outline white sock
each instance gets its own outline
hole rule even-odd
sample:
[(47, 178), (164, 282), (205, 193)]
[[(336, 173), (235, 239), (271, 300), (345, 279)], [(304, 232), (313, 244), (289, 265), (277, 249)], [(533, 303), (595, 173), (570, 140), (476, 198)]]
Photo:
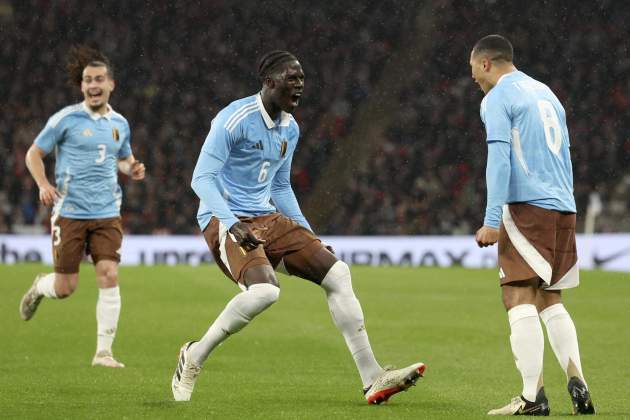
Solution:
[(576, 330), (573, 322), (569, 314), (562, 303), (558, 303), (547, 308), (540, 313), (540, 317), (545, 325), (547, 330), (549, 341), (558, 361), (567, 376), (567, 380), (574, 376), (578, 377), (586, 383), (583, 378)]
[(542, 387), (542, 378), (544, 343), (544, 338), (537, 311), (535, 305), (529, 304), (522, 304), (514, 307), (508, 311), (509, 322), (511, 327), (511, 334), (510, 338), (511, 346), (516, 362), (517, 367), (521, 374), (523, 382), (523, 389), (522, 396), (529, 401), (535, 401), (538, 389), (539, 389), (539, 383)]
[(121, 307), (121, 298), (118, 286), (110, 288), (100, 288), (96, 307), (97, 329), (97, 353), (103, 351), (107, 351), (111, 352), (112, 344), (116, 333)]
[(383, 370), (376, 360), (372, 351), (364, 324), (364, 316), (359, 302), (353, 292), (349, 267), (343, 261), (339, 261), (334, 264), (326, 275), (321, 284), (326, 293), (329, 308), (335, 324), (341, 332), (352, 355), (360, 375), (364, 387), (370, 386)]
[(46, 297), (56, 299), (57, 297), (55, 289), (55, 273), (49, 273), (39, 279), (36, 286), (38, 293)]
[(277, 286), (267, 283), (253, 284), (247, 290), (242, 292), (237, 295), (227, 304), (225, 308), (198, 343), (191, 346), (188, 352), (191, 361), (199, 367), (203, 364), (213, 349), (222, 342), (230, 335), (239, 331), (247, 325), (253, 318), (262, 312), (278, 300), (280, 292), (280, 290)]

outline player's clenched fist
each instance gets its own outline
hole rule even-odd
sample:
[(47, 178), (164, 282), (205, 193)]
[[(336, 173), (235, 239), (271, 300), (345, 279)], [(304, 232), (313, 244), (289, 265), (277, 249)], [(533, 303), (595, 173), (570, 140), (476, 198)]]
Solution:
[(477, 243), (479, 247), (485, 247), (490, 246), (494, 244), (498, 241), (499, 235), (499, 230), (488, 226), (483, 226), (476, 232), (476, 236), (475, 238)]
[(140, 180), (144, 179), (145, 175), (145, 165), (141, 162), (137, 160), (135, 160), (132, 165), (130, 174), (132, 179), (135, 180)]
[(62, 196), (55, 187), (50, 184), (47, 184), (39, 188), (39, 199), (44, 205), (49, 207), (53, 205), (56, 200)]
[(250, 251), (256, 249), (260, 245), (265, 243), (265, 241), (257, 237), (253, 231), (249, 224), (241, 222), (237, 222), (229, 229), (230, 233), (234, 236), (239, 245), (245, 249), (246, 251)]

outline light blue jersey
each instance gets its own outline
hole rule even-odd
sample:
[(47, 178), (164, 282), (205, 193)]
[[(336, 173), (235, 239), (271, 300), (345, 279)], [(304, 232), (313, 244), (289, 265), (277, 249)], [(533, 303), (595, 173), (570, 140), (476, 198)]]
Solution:
[(573, 192), (573, 175), (569, 148), (570, 144), (564, 108), (551, 90), (544, 84), (519, 71), (514, 71), (501, 77), (496, 85), (490, 90), (481, 103), (481, 118), (485, 125), (489, 152), (487, 170), (488, 200), (484, 225), (498, 227), (501, 219), (502, 207), (505, 203), (521, 202), (552, 210), (567, 212), (577, 212)]
[(256, 94), (233, 102), (218, 113), (212, 122), (210, 131), (203, 145), (193, 174), (192, 187), (200, 199), (200, 205), (197, 217), (200, 227), (204, 231), (213, 215), (228, 228), (238, 221), (237, 216), (259, 216), (279, 212), (310, 230), (310, 227), (302, 214), (290, 184), (290, 171), (292, 158), (299, 139), (299, 126), (290, 114), (283, 112), (277, 120), (272, 120), (264, 108), (260, 94)]
[(55, 174), (57, 190), (61, 193), (61, 198), (57, 201), (52, 214), (75, 219), (95, 219), (119, 216), (122, 195), (117, 176), (117, 161), (131, 155), (129, 124), (124, 117), (109, 108), (107, 114), (103, 115), (92, 112), (83, 102), (65, 108), (53, 115), (35, 140), (35, 145), (48, 154), (55, 149), (56, 155)]

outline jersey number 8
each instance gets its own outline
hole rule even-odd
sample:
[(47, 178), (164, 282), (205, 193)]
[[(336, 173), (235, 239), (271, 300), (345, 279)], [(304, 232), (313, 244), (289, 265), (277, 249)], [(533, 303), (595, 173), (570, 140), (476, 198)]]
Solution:
[(548, 148), (556, 155), (559, 155), (560, 150), (562, 143), (562, 136), (560, 124), (558, 116), (552, 104), (546, 100), (539, 100), (537, 104), (544, 127), (545, 136)]

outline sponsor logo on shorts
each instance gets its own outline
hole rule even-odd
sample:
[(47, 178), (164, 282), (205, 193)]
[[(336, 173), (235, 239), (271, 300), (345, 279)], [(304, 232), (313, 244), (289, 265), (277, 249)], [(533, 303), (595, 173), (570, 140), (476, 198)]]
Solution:
[(504, 279), (506, 276), (501, 266), (499, 270), (499, 275), (500, 279)]

